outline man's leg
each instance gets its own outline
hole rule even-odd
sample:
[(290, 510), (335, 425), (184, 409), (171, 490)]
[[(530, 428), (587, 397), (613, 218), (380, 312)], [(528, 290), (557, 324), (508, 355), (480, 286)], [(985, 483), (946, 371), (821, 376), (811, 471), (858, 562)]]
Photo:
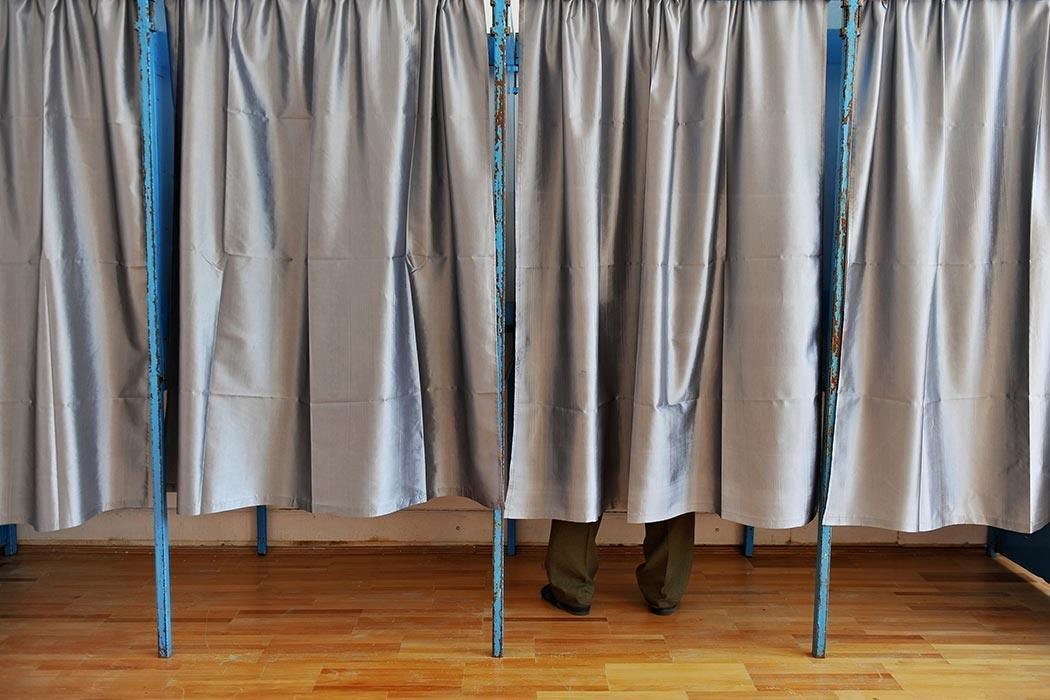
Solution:
[(645, 524), (646, 533), (643, 546), (645, 562), (636, 569), (636, 576), (639, 587), (651, 610), (658, 614), (669, 614), (676, 609), (687, 588), (692, 566), (694, 541), (695, 513), (687, 513), (665, 521)]
[(547, 589), (556, 601), (578, 613), (590, 607), (594, 593), (594, 581), (598, 568), (598, 553), (596, 545), (596, 537), (601, 521), (600, 517), (595, 523), (581, 523), (552, 520), (549, 542), (545, 564), (550, 584)]

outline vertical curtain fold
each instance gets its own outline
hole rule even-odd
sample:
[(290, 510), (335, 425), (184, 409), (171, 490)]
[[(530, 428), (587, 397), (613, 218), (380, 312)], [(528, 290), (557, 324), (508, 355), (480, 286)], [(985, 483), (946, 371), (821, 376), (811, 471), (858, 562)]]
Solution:
[(0, 217), (0, 522), (25, 522), (42, 531), (72, 527), (105, 510), (146, 505), (149, 464), (148, 375), (144, 231), (135, 3), (130, 0), (11, 0), (0, 5)]
[(178, 86), (180, 195), (180, 318), (178, 482), (180, 512), (194, 514), (262, 504), (371, 517), (444, 495), (465, 495), (489, 506), (501, 501), (502, 482), (496, 452), (495, 282), (485, 12), (480, 0), (167, 0)]
[(827, 523), (919, 531), (962, 523), (986, 524), (1027, 533), (1050, 521), (1050, 413), (1050, 190), (1047, 122), (1050, 4), (1042, 0), (896, 0), (864, 3), (859, 44), (843, 350)]
[(817, 432), (822, 120), (825, 47), (823, 3), (799, 1), (653, 0), (530, 0), (522, 5), (518, 172), (515, 401), (508, 516), (594, 521), (603, 510), (625, 508), (631, 521), (658, 521), (689, 511), (715, 512), (739, 522), (768, 527), (797, 527), (812, 518)]

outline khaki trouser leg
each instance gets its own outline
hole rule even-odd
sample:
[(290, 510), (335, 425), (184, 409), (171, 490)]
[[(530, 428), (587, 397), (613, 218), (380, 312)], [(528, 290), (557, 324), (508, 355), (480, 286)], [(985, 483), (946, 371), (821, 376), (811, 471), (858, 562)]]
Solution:
[(556, 599), (571, 606), (591, 606), (594, 594), (594, 583), (598, 568), (598, 552), (596, 544), (596, 537), (601, 521), (601, 517), (597, 522), (582, 523), (552, 520), (550, 535), (545, 564), (549, 581)]
[(687, 513), (665, 521), (645, 524), (646, 533), (643, 546), (645, 562), (636, 569), (637, 581), (643, 595), (650, 606), (657, 608), (668, 608), (677, 606), (686, 591), (692, 567), (694, 541), (695, 513)]

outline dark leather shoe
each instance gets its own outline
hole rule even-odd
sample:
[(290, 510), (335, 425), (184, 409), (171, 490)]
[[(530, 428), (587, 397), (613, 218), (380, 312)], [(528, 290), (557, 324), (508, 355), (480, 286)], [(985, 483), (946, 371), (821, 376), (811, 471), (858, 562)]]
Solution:
[(674, 614), (678, 609), (678, 605), (667, 607), (657, 607), (649, 604), (649, 610), (652, 614), (660, 616), (669, 616)]
[(547, 584), (541, 588), (540, 594), (542, 599), (551, 605), (556, 608), (577, 616), (588, 616), (591, 610), (591, 606), (575, 606), (564, 603), (558, 600), (554, 595), (551, 584)]

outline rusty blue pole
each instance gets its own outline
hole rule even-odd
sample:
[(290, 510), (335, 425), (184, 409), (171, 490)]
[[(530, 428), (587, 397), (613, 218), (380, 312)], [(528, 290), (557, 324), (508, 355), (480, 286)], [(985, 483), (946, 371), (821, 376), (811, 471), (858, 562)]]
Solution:
[(854, 89), (861, 0), (843, 0), (842, 39), (844, 43), (837, 173), (838, 185), (836, 200), (835, 234), (832, 240), (831, 309), (826, 350), (824, 394), (818, 503), (818, 528), (812, 644), (812, 655), (817, 658), (824, 658), (826, 654), (827, 627), (830, 583), (831, 527), (824, 524), (831, 472), (841, 356), (849, 216), (850, 161), (853, 139), (854, 105)]
[(267, 552), (268, 548), (267, 515), (267, 507), (262, 505), (255, 508), (256, 518), (257, 555), (261, 556), (265, 556)]
[(754, 527), (750, 526), (744, 526), (744, 536), (742, 548), (743, 554), (745, 557), (749, 558), (753, 557), (754, 551)]
[(161, 329), (159, 289), (158, 241), (161, 237), (158, 204), (159, 191), (162, 186), (159, 163), (161, 146), (158, 129), (157, 78), (153, 55), (156, 29), (153, 0), (137, 0), (137, 29), (138, 33), (141, 124), (143, 143), (143, 157), (146, 271), (149, 365), (149, 383), (152, 505), (154, 518), (154, 563), (157, 625), (158, 655), (164, 659), (172, 655), (169, 544), (163, 439), (161, 360)]
[[(507, 92), (506, 67), (508, 26), (507, 17), (509, 0), (490, 0), (492, 8), (492, 23), (490, 35), (490, 46), (492, 51), (494, 78), (493, 198), (495, 231), (496, 341), (498, 446), (497, 454), (501, 488), (505, 481), (507, 449), (506, 441), (507, 429), (505, 362), (506, 307), (505, 200), (504, 157)], [(503, 656), (504, 610), (504, 564), (503, 507), (493, 509), (492, 563), (493, 577), (492, 626), (492, 656), (498, 658)]]

